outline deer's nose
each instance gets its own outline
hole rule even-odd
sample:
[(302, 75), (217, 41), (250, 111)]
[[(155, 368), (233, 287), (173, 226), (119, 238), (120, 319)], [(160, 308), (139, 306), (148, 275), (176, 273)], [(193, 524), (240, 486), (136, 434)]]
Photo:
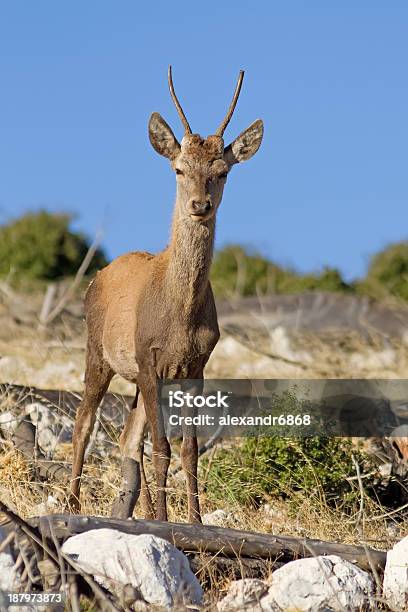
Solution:
[(197, 199), (192, 199), (189, 204), (190, 214), (199, 216), (203, 216), (207, 214), (212, 208), (211, 200), (208, 196), (204, 201)]

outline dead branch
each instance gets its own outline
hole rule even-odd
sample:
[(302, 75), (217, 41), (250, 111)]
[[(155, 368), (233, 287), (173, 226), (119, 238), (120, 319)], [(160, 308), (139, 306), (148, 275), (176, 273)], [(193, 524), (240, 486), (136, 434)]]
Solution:
[(65, 292), (57, 304), (42, 321), (40, 320), (40, 326), (45, 326), (51, 323), (64, 309), (67, 304), (72, 298), (81, 282), (97, 250), (101, 240), (101, 232), (98, 232), (94, 241), (89, 248), (76, 274), (72, 283)]
[[(52, 582), (52, 588), (58, 590), (62, 582), (62, 576), (57, 572), (62, 563), (67, 566), (69, 578), (70, 592), (78, 596), (82, 594), (95, 597), (99, 605), (99, 609), (111, 612), (120, 612), (120, 608), (108, 596), (104, 589), (69, 556), (63, 553), (54, 533), (53, 526), (49, 525), (48, 535), (45, 535), (43, 527), (37, 526), (30, 522), (24, 520), (0, 500), (0, 510), (8, 519), (7, 525), (9, 529), (14, 527), (15, 532), (21, 531), (31, 544), (35, 554), (35, 563), (40, 571), (43, 587), (46, 591), (50, 578)], [(31, 566), (32, 560), (27, 559), (25, 563), (26, 573)], [(20, 546), (20, 555), (24, 552)], [(37, 577), (31, 577), (31, 583), (33, 578), (37, 581)]]
[[(51, 515), (30, 520), (30, 524), (37, 527), (45, 537), (49, 537), (52, 529), (58, 539), (64, 539), (94, 529), (108, 528), (135, 535), (150, 533), (165, 539), (186, 552), (202, 552), (216, 554), (231, 558), (240, 557), (276, 560), (284, 562), (301, 557), (310, 557), (313, 551), (314, 555), (336, 554), (366, 570), (371, 571), (371, 561), (376, 569), (383, 570), (386, 559), (386, 552), (364, 547), (304, 538), (272, 535), (205, 525), (173, 523), (153, 520), (123, 520), (71, 515)], [(367, 556), (367, 550), (370, 555), (370, 562)]]
[(42, 327), (46, 325), (46, 322), (50, 312), (56, 295), (57, 287), (55, 283), (53, 283), (48, 285), (44, 298), (41, 310), (39, 317), (39, 327)]

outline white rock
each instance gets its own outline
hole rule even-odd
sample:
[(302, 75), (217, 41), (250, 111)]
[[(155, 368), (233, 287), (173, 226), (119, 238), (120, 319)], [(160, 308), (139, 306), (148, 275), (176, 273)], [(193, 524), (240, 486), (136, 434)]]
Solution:
[(408, 602), (408, 537), (405, 537), (399, 542), (387, 553), (387, 557), (384, 575), (383, 592), (386, 599), (394, 606), (402, 609), (406, 609)]
[(369, 605), (370, 598), (374, 593), (374, 582), (370, 575), (352, 564), (334, 555), (300, 559), (289, 563), (273, 572), (271, 586), (268, 593), (261, 601), (261, 605), (277, 604), (281, 610), (292, 610), (314, 612), (322, 612), (327, 610), (338, 612), (360, 610)]
[(49, 495), (46, 501), (39, 504), (33, 507), (32, 512), (34, 516), (41, 516), (49, 514), (53, 510), (58, 506), (58, 501), (53, 495)]
[(145, 534), (136, 536), (109, 529), (92, 530), (70, 538), (63, 545), (63, 552), (73, 556), (84, 570), (93, 575), (98, 582), (112, 591), (129, 584), (138, 589), (147, 602), (169, 608), (180, 601), (186, 604), (199, 604), (203, 595), (200, 584), (191, 570), (186, 556), (166, 540), (152, 535)]
[(261, 598), (268, 590), (268, 585), (263, 581), (256, 579), (244, 579), (232, 582), (225, 597), (217, 604), (217, 607), (220, 612), (227, 612), (230, 610), (243, 610), (253, 612), (263, 612), (259, 602)]
[(364, 370), (386, 369), (395, 367), (397, 357), (395, 351), (392, 349), (386, 349), (382, 351), (377, 351), (369, 349), (363, 353), (352, 353), (349, 357), (349, 363), (352, 368)]
[[(14, 569), (15, 561), (11, 552), (11, 546), (8, 544), (0, 554), (0, 611), (9, 609), (6, 606), (8, 603), (6, 596), (6, 592), (14, 592), (18, 591), (21, 585), (20, 575), (20, 571)], [(8, 537), (9, 533), (4, 527), (0, 526), (0, 545)], [(22, 608), (13, 607), (13, 612), (19, 612)]]
[[(290, 360), (301, 362), (311, 362), (312, 359), (310, 354), (305, 351), (295, 351), (292, 349), (291, 342), (287, 329), (283, 326), (280, 325), (269, 329), (270, 341), (270, 348), (271, 352)], [(259, 317), (262, 323), (263, 317)]]
[(206, 525), (219, 526), (225, 526), (233, 520), (233, 514), (222, 509), (218, 509), (210, 513), (207, 513), (202, 516), (202, 523)]
[(20, 577), (18, 573), (14, 568), (15, 563), (13, 558), (11, 554), (2, 552), (0, 555), (0, 590), (12, 592), (18, 590), (20, 586)]
[(53, 411), (47, 406), (39, 402), (34, 402), (27, 405), (25, 410), (26, 414), (30, 416), (32, 422), (36, 428), (37, 441), (41, 449), (46, 453), (53, 453), (58, 443), (70, 440), (72, 436), (72, 422), (63, 415), (60, 414), (57, 410)]
[(271, 504), (267, 503), (263, 503), (259, 508), (259, 511), (263, 513), (269, 517), (278, 518), (282, 517), (282, 512), (276, 508)]
[(378, 466), (378, 470), (382, 478), (385, 479), (390, 478), (392, 474), (392, 469), (393, 465), (390, 461), (390, 463), (385, 463)]
[(7, 411), (0, 414), (0, 432), (5, 436), (11, 436), (14, 432), (17, 427), (18, 423), (18, 419), (11, 411)]

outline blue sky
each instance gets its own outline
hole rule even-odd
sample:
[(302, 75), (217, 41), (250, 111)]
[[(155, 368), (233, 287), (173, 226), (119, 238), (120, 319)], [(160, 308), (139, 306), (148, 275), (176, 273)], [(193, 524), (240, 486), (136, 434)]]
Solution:
[(338, 267), (348, 279), (364, 274), (370, 255), (390, 242), (407, 238), (408, 169), (408, 3), (401, 1), (326, 2), (320, 1), (149, 2), (92, 0), (67, 2), (10, 0), (0, 4), (0, 222), (36, 207), (77, 213), (76, 226), (92, 236), (101, 225), (105, 229), (104, 245), (110, 258), (130, 250), (159, 250), (167, 244), (176, 182), (167, 162), (153, 151), (146, 136), (149, 113), (159, 110), (180, 138), (182, 129), (169, 95), (166, 80), (167, 65), (172, 62), (175, 85), (193, 130), (205, 135), (213, 132), (226, 112), (240, 67), (247, 70), (239, 104), (225, 136), (229, 141), (259, 116), (265, 120), (265, 138), (257, 156), (232, 170), (217, 221), (217, 246), (239, 242), (261, 251), (275, 261), (305, 271), (320, 270), (324, 264)]

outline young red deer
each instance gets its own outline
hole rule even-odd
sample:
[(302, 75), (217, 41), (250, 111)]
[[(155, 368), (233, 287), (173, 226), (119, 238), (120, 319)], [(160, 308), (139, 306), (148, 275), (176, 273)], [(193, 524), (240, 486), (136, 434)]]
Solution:
[[(240, 72), (236, 89), (227, 115), (215, 134), (204, 139), (192, 131), (174, 91), (170, 66), (168, 77), (171, 95), (185, 130), (181, 145), (159, 113), (152, 113), (149, 123), (149, 139), (155, 151), (169, 159), (176, 175), (177, 192), (170, 245), (156, 256), (145, 252), (133, 252), (119, 257), (97, 274), (86, 293), (85, 306), (88, 335), (84, 397), (78, 409), (73, 438), (74, 449), (70, 503), (73, 510), (79, 510), (80, 478), (83, 467), (85, 449), (94, 425), (96, 411), (115, 373), (136, 384), (136, 397), (120, 440), (122, 459), (122, 490), (113, 507), (112, 514), (123, 518), (131, 516), (140, 493), (145, 503), (151, 507), (143, 466), (143, 438), (146, 420), (151, 430), (157, 491), (156, 518), (167, 521), (165, 485), (170, 458), (170, 447), (162, 426), (162, 418), (157, 392), (157, 380), (162, 379), (203, 379), (204, 368), (219, 338), (216, 310), (209, 275), (213, 251), (216, 212), (220, 203), (228, 174), (232, 166), (253, 156), (260, 146), (263, 134), (263, 122), (257, 120), (224, 149), (223, 134), (232, 116), (239, 96), (244, 73)], [(201, 522), (197, 482), (197, 439), (195, 429), (191, 427), (183, 430), (181, 458), (187, 484), (189, 522)]]

